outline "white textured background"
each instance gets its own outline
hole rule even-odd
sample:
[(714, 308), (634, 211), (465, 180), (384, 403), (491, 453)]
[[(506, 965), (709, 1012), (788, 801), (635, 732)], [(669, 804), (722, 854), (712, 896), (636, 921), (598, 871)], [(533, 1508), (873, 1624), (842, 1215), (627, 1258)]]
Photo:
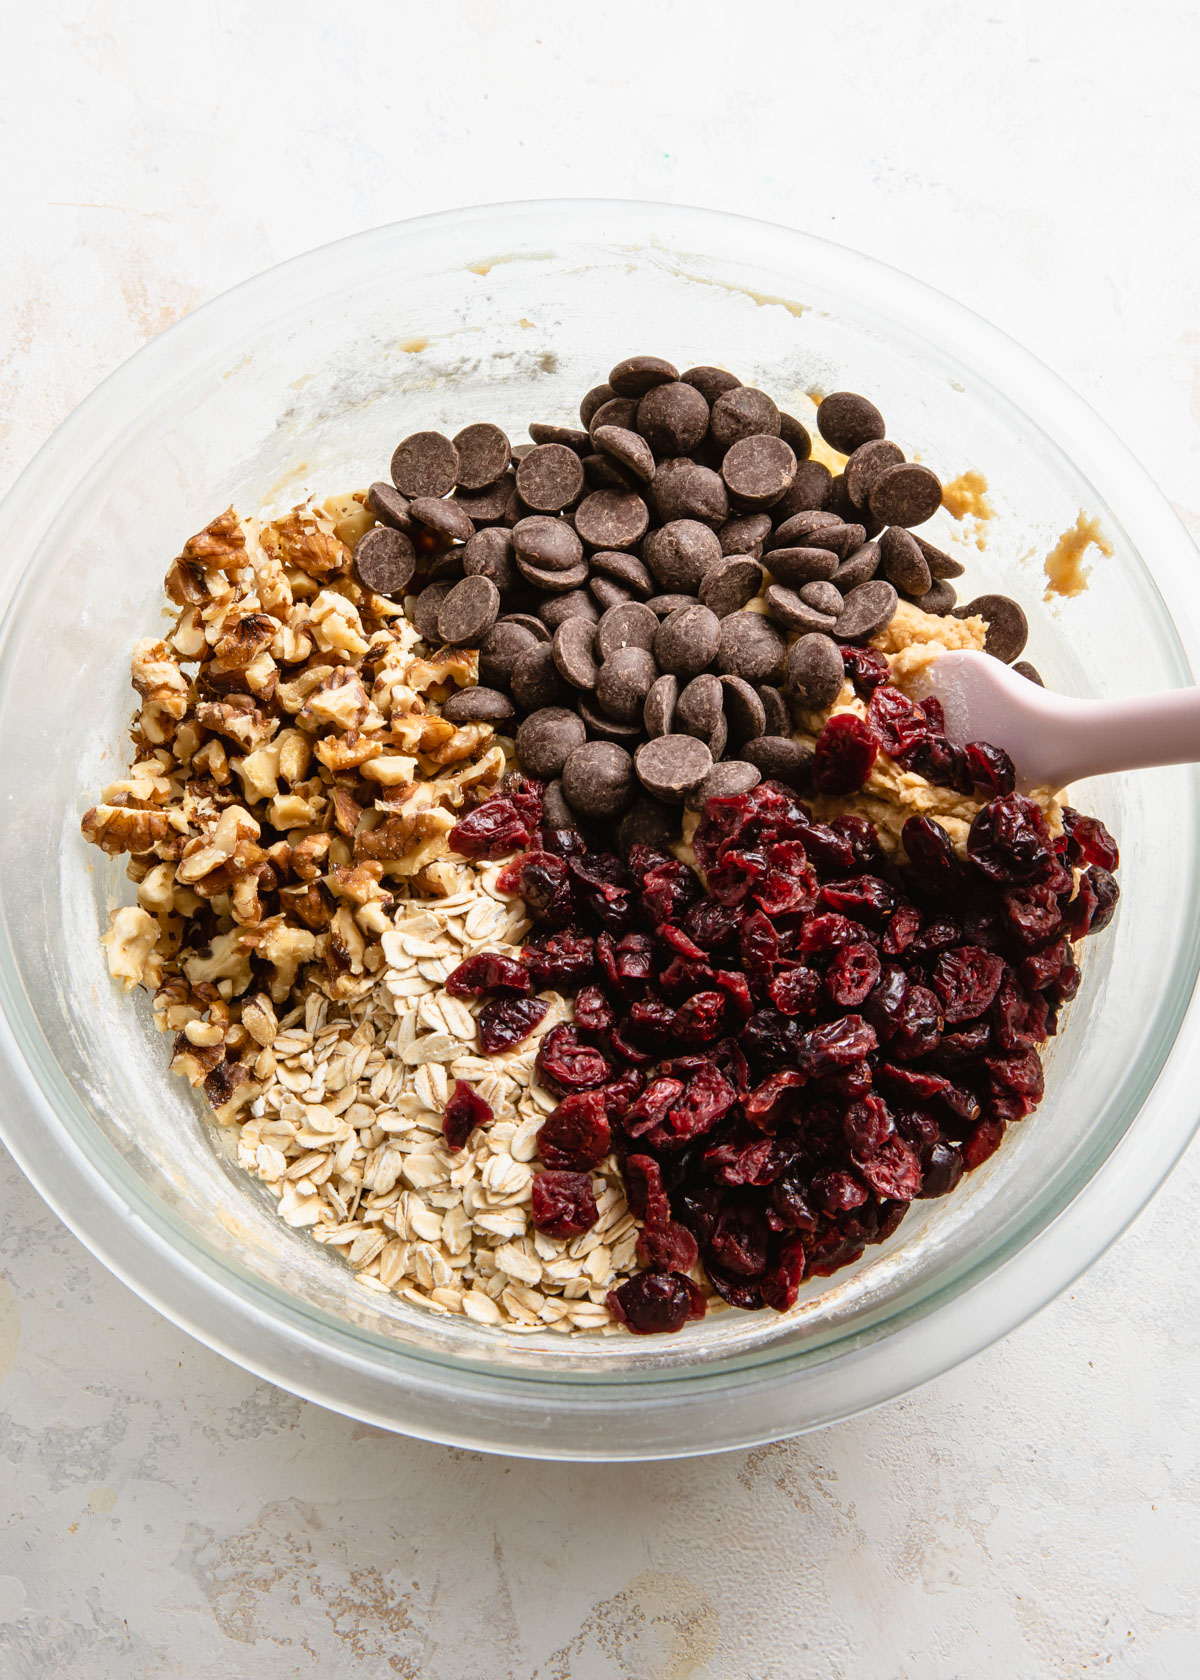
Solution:
[[(1003, 1345), (925, 1391), (868, 1418), (794, 1443), (688, 1464), (623, 1468), (539, 1466), (412, 1444), (342, 1420), (253, 1381), (158, 1320), (88, 1257), (5, 1162), (0, 1227), (0, 1675), (5, 1680), (291, 1680), (534, 1680), (1056, 1680), (1100, 1673), (1187, 1680), (1200, 1672), (1200, 1355), (1196, 1221), (1200, 1160), (1194, 1150), (1150, 1211), (1076, 1289)], [(1200, 282), (1198, 226), (1200, 16), (1191, 0), (680, 2), (405, 1), (43, 0), (2, 8), (0, 121), (0, 488), (101, 376), (174, 318), (240, 279), (313, 245), (394, 218), (489, 199), (567, 194), (664, 198), (743, 211), (825, 234), (931, 280), (1013, 333), (1078, 387), (1132, 444), (1200, 535)]]

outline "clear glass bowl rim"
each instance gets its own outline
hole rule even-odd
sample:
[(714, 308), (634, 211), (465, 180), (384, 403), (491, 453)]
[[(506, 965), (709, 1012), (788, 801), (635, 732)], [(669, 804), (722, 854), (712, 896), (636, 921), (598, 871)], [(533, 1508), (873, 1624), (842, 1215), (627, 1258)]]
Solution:
[[(0, 1112), (0, 1136), (33, 1185), (85, 1246), (139, 1296), (198, 1339), (253, 1373), (325, 1406), (388, 1429), (465, 1447), (543, 1457), (610, 1459), (683, 1456), (754, 1444), (849, 1417), (930, 1380), (1012, 1330), (1074, 1281), (1140, 1212), (1182, 1153), (1200, 1120), (1193, 1091), (1200, 934), (1193, 915), (1187, 991), (1154, 1083), (1119, 1141), (1084, 1179), (1040, 1200), (1019, 1236), (865, 1330), (853, 1325), (819, 1349), (768, 1349), (761, 1360), (643, 1371), (618, 1381), (562, 1370), (549, 1376), (441, 1361), (345, 1324), (321, 1320), (281, 1291), (211, 1263), (176, 1219), (119, 1183), (112, 1160), (89, 1145), (85, 1116), (51, 1104), (38, 1074), (39, 1046), (22, 1018), (21, 983), (4, 950), (0, 970), (0, 1054), (10, 1074), (10, 1100)], [(20, 628), (24, 569), (44, 533), (56, 500), (80, 485), (114, 443), (146, 420), (146, 392), (206, 363), (229, 334), (328, 290), (345, 266), (356, 269), (416, 231), (472, 227), (510, 244), (516, 224), (540, 225), (552, 242), (554, 223), (621, 220), (644, 236), (666, 225), (676, 247), (761, 249), (772, 261), (819, 264), (824, 284), (885, 302), (889, 313), (919, 331), (932, 331), (1060, 443), (1117, 513), (1171, 611), (1186, 663), (1195, 666), (1200, 630), (1191, 598), (1197, 551), (1159, 489), (1106, 424), (1045, 365), (967, 308), (883, 263), (812, 235), (722, 212), (646, 201), (534, 200), (454, 210), (382, 226), (304, 253), (239, 285), (188, 315), (123, 363), (67, 418), (23, 471), (0, 507), (6, 605), (0, 651)], [(653, 1445), (572, 1448), (564, 1421), (609, 1413), (614, 1407), (673, 1416), (670, 1432), (652, 1426)], [(553, 1408), (555, 1439), (541, 1439), (537, 1418)]]

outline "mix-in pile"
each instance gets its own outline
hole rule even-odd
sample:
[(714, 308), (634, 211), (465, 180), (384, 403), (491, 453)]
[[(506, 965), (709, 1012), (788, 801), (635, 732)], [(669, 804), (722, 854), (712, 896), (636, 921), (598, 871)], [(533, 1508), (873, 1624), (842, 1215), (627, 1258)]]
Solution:
[(913, 1198), (946, 1194), (1042, 1096), (1041, 1048), (1079, 984), (1073, 942), (1112, 919), (1117, 848), (1098, 822), (1061, 805), (1051, 788), (1020, 796), (1002, 750), (947, 743), (938, 707), (904, 690), (944, 648), (975, 647), (1015, 661), (1028, 630), (1018, 605), (995, 595), (956, 605), (957, 562), (913, 532), (941, 503), (937, 476), (905, 457), (866, 398), (835, 392), (817, 408), (820, 461), (807, 428), (725, 372), (634, 356), (583, 399), (580, 428), (535, 425), (515, 449), (496, 425), (409, 436), (394, 452), (390, 482), (270, 519), (224, 514), (186, 545), (167, 575), (172, 627), (134, 648), (136, 762), (82, 819), (86, 837), (130, 856), (138, 903), (115, 910), (105, 939), (113, 975), (154, 989), (156, 1022), (175, 1037), (171, 1066), (203, 1091), (288, 1223), (343, 1251), (362, 1282), (439, 1311), (516, 1329), (675, 1331), (708, 1308), (790, 1307), (805, 1275), (835, 1272), (893, 1231)]

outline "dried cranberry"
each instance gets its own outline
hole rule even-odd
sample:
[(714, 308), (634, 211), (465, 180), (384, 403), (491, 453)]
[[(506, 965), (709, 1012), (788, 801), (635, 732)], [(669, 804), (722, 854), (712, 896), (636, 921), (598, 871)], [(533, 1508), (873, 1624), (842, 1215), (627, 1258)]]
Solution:
[(1063, 807), (1062, 814), (1066, 857), (1073, 865), (1096, 865), (1107, 871), (1112, 871), (1119, 866), (1119, 852), (1116, 842), (1099, 819), (1082, 815), (1072, 807)]
[(531, 1189), (531, 1218), (536, 1229), (546, 1235), (558, 1238), (568, 1238), (583, 1234), (594, 1226), (599, 1216), (591, 1176), (585, 1172), (548, 1170), (534, 1176)]
[(908, 874), (920, 891), (940, 899), (953, 899), (959, 896), (965, 884), (965, 871), (954, 850), (953, 843), (946, 829), (929, 817), (913, 817), (906, 820), (902, 830), (902, 841), (909, 865)]
[(1056, 979), (1064, 967), (1072, 961), (1070, 942), (1065, 937), (1059, 939), (1054, 945), (1023, 959), (1018, 970), (1022, 984), (1036, 992)]
[(710, 1043), (720, 1036), (726, 1012), (726, 995), (723, 991), (709, 990), (696, 993), (682, 1004), (676, 1013), (673, 1030), (678, 1042), (688, 1045), (700, 1045)]
[(827, 908), (871, 925), (880, 925), (891, 915), (895, 901), (895, 895), (887, 883), (878, 877), (864, 874), (853, 878), (823, 885), (818, 895), (821, 903)]
[(867, 780), (877, 755), (878, 743), (875, 733), (867, 723), (852, 713), (838, 713), (828, 719), (816, 741), (812, 773), (813, 785), (821, 793), (828, 795), (842, 795), (856, 792)]
[(561, 926), (571, 919), (573, 911), (568, 861), (548, 853), (539, 851), (526, 854), (519, 862), (516, 885), (532, 921), (554, 927)]
[(753, 888), (753, 896), (767, 915), (781, 915), (803, 909), (812, 904), (817, 880), (808, 865), (804, 846), (796, 841), (783, 841), (771, 845), (766, 852), (767, 868), (765, 879)]
[(561, 858), (568, 859), (582, 855), (586, 850), (586, 839), (577, 829), (550, 829), (543, 827), (539, 832), (540, 849)]
[(748, 1120), (763, 1131), (772, 1132), (792, 1113), (793, 1106), (792, 1093), (804, 1085), (806, 1077), (796, 1069), (786, 1069), (773, 1074), (753, 1088), (743, 1099), (743, 1112)]
[(754, 823), (756, 809), (748, 793), (734, 796), (710, 798), (706, 803), (703, 817), (693, 836), (693, 852), (700, 867), (706, 871), (712, 867), (724, 850), (737, 844), (749, 825)]
[(706, 880), (709, 892), (720, 902), (728, 906), (740, 905), (751, 891), (766, 880), (768, 871), (767, 859), (763, 852), (725, 850), (718, 861), (708, 870)]
[(676, 1035), (676, 1010), (660, 998), (652, 998), (631, 1004), (626, 1019), (626, 1026), (635, 1039), (647, 1044), (667, 1049)]
[(912, 1060), (929, 1053), (936, 1048), (942, 1027), (941, 1003), (934, 993), (922, 985), (912, 983), (906, 991), (896, 1019), (896, 1030), (890, 1046), (893, 1055), (902, 1060)]
[(888, 923), (881, 941), (881, 950), (885, 956), (897, 956), (903, 954), (920, 932), (922, 920), (921, 912), (909, 902), (901, 901), (896, 907)]
[(550, 1113), (537, 1134), (538, 1152), (548, 1168), (581, 1171), (598, 1165), (609, 1152), (611, 1138), (604, 1091), (590, 1090), (567, 1095)]
[(1047, 872), (1055, 862), (1052, 842), (1043, 812), (1033, 799), (1014, 793), (990, 802), (981, 809), (972, 822), (967, 841), (968, 857), (988, 879), (1004, 884), (1034, 880)]
[(941, 1003), (944, 1022), (954, 1024), (982, 1016), (991, 1004), (999, 988), (1005, 967), (1001, 957), (976, 947), (965, 946), (939, 955), (932, 974), (932, 986)]
[(649, 1227), (660, 1228), (670, 1220), (670, 1204), (664, 1188), (661, 1166), (654, 1158), (644, 1154), (634, 1154), (627, 1158), (624, 1165), (625, 1188), (630, 1210)]
[(880, 685), (873, 690), (867, 712), (867, 719), (885, 753), (894, 759), (929, 738), (931, 730), (923, 708), (889, 685)]
[(999, 1146), (1005, 1132), (1005, 1122), (1001, 1119), (988, 1119), (979, 1122), (963, 1146), (961, 1153), (962, 1164), (966, 1170), (973, 1170), (989, 1158)]
[(678, 1138), (690, 1140), (708, 1132), (725, 1116), (737, 1098), (737, 1092), (722, 1072), (709, 1061), (694, 1072), (684, 1087), (682, 1094), (672, 1107), (668, 1116), (669, 1125)]
[(743, 1195), (735, 1195), (725, 1202), (706, 1247), (720, 1270), (738, 1277), (757, 1277), (766, 1269), (769, 1234), (763, 1210), (757, 1201), (751, 1201)]
[(839, 1019), (818, 1027), (804, 1035), (801, 1041), (801, 1065), (805, 1070), (818, 1075), (849, 1066), (864, 1059), (877, 1047), (877, 1037), (872, 1027), (857, 1014), (848, 1014)]
[(599, 1051), (581, 1041), (573, 1026), (562, 1023), (550, 1029), (540, 1043), (535, 1063), (539, 1077), (550, 1090), (562, 1092), (579, 1091), (604, 1084), (611, 1075), (611, 1065)]
[(582, 1031), (599, 1034), (607, 1033), (616, 1022), (616, 1014), (612, 1004), (600, 987), (595, 985), (588, 985), (581, 988), (576, 997), (574, 1015), (575, 1026)]
[(742, 1039), (747, 1055), (754, 1061), (767, 1068), (794, 1061), (800, 1040), (796, 1022), (774, 1009), (758, 1009), (746, 1025)]
[(698, 963), (705, 963), (708, 953), (700, 946), (681, 928), (669, 922), (665, 922), (657, 927), (657, 937), (666, 949), (673, 954)]
[(941, 1139), (941, 1129), (936, 1119), (927, 1110), (909, 1109), (898, 1112), (895, 1119), (895, 1126), (898, 1133), (924, 1158)]
[(456, 1079), (453, 1091), (446, 1104), (443, 1113), (443, 1134), (448, 1148), (454, 1151), (462, 1149), (475, 1127), (488, 1125), (493, 1119), (493, 1112), (489, 1104), (465, 1081)]
[(720, 1184), (732, 1187), (765, 1187), (778, 1178), (789, 1163), (789, 1153), (794, 1157), (795, 1150), (780, 1152), (773, 1138), (739, 1132), (724, 1137), (705, 1150), (703, 1159), (706, 1168)]
[(536, 824), (530, 825), (512, 799), (502, 795), (496, 795), (477, 806), (454, 826), (449, 835), (449, 846), (461, 855), (478, 859), (495, 859), (527, 844)]
[(684, 1093), (683, 1080), (660, 1076), (652, 1079), (628, 1110), (624, 1118), (624, 1129), (627, 1135), (636, 1138), (664, 1126), (669, 1112)]
[(1039, 884), (1020, 888), (1009, 888), (1001, 894), (1002, 916), (1007, 929), (1013, 940), (1024, 949), (1031, 950), (1056, 938), (1062, 930), (1063, 922), (1057, 897), (1048, 886)]
[(889, 1087), (899, 1092), (903, 1098), (916, 1102), (922, 1102), (941, 1095), (950, 1089), (951, 1083), (944, 1075), (893, 1064), (883, 1064), (878, 1070), (879, 1076)]
[(827, 1214), (834, 1214), (859, 1207), (867, 1200), (868, 1190), (854, 1174), (840, 1168), (818, 1174), (813, 1180), (812, 1191), (818, 1206)]
[(518, 961), (493, 952), (480, 952), (468, 958), (454, 969), (444, 982), (447, 992), (456, 997), (478, 997), (493, 993), (529, 993), (530, 979), (527, 969)]
[(844, 916), (833, 912), (809, 918), (804, 924), (799, 943), (799, 949), (803, 956), (829, 954), (847, 945), (858, 943), (862, 938), (862, 927)]
[(533, 998), (511, 997), (497, 999), (484, 1006), (477, 1019), (477, 1032), (480, 1051), (485, 1055), (495, 1055), (512, 1048), (523, 1041), (543, 1019), (548, 1009), (547, 1003)]
[(984, 1065), (997, 1084), (1022, 1096), (1032, 1098), (1035, 1103), (1040, 1100), (1044, 1092), (1044, 1072), (1041, 1061), (1036, 1049), (1030, 1048), (1019, 1053), (1003, 1057), (987, 1057)]
[(1067, 906), (1064, 921), (1072, 937), (1077, 939), (1102, 930), (1112, 919), (1119, 896), (1117, 883), (1108, 871), (1098, 866), (1091, 866), (1080, 877), (1076, 894)]
[(908, 1202), (919, 1195), (922, 1183), (922, 1173), (919, 1159), (906, 1142), (898, 1136), (893, 1136), (882, 1143), (878, 1148), (867, 1153), (853, 1155), (854, 1165), (878, 1197)]
[(669, 1220), (662, 1225), (642, 1228), (636, 1247), (637, 1258), (642, 1265), (653, 1272), (672, 1272), (686, 1273), (695, 1265), (698, 1258), (698, 1244), (692, 1233), (677, 1221)]
[(793, 1237), (782, 1244), (761, 1280), (762, 1303), (778, 1312), (784, 1312), (794, 1305), (805, 1270), (806, 1254), (802, 1240)]
[(526, 775), (520, 775), (509, 778), (504, 787), (504, 792), (517, 811), (531, 836), (541, 825), (544, 783)]
[(1002, 749), (983, 742), (967, 743), (965, 751), (967, 769), (977, 791), (990, 798), (1010, 794), (1015, 788), (1015, 768), (1009, 755)]
[(675, 860), (666, 860), (644, 876), (639, 902), (642, 910), (653, 926), (680, 915), (701, 896), (702, 890), (694, 872), (684, 864)]
[(807, 1199), (807, 1187), (798, 1175), (791, 1173), (784, 1176), (771, 1187), (768, 1208), (768, 1222), (775, 1228), (810, 1232), (815, 1229), (816, 1217)]
[(902, 1017), (902, 1007), (910, 984), (906, 970), (896, 965), (887, 965), (883, 970), (878, 984), (863, 1005), (863, 1015), (875, 1029), (879, 1043), (888, 1043), (898, 1030)]
[(872, 946), (865, 942), (844, 947), (836, 953), (827, 971), (825, 983), (830, 999), (841, 1007), (857, 1008), (863, 1002), (879, 980), (881, 972), (880, 959)]
[(599, 1093), (603, 1100), (605, 1112), (611, 1126), (623, 1119), (629, 1108), (637, 1099), (644, 1087), (644, 1076), (635, 1068), (629, 1068), (612, 1081), (599, 1088)]
[(533, 986), (537, 990), (552, 989), (562, 993), (569, 993), (591, 978), (595, 971), (596, 943), (591, 936), (571, 928), (559, 932), (541, 936), (526, 943), (523, 949), (522, 958)]
[(942, 1196), (953, 1190), (961, 1180), (964, 1166), (961, 1152), (949, 1143), (938, 1141), (933, 1144), (924, 1160), (922, 1183), (919, 1195), (923, 1198), (933, 1198)]
[(631, 1331), (638, 1334), (670, 1333), (679, 1331), (687, 1321), (705, 1316), (704, 1294), (688, 1278), (677, 1272), (644, 1271), (628, 1279), (607, 1296), (607, 1304), (614, 1317)]
[(705, 897), (689, 908), (682, 919), (683, 929), (700, 947), (710, 954), (731, 945), (737, 934), (740, 923), (737, 910), (720, 904), (714, 900)]
[(847, 1144), (853, 1153), (863, 1156), (876, 1154), (894, 1134), (896, 1129), (886, 1104), (877, 1095), (849, 1105), (844, 1122), (844, 1133)]
[(628, 933), (617, 942), (614, 955), (615, 969), (615, 980), (628, 995), (654, 975), (654, 961), (653, 942), (648, 934)]
[(882, 683), (887, 682), (890, 672), (886, 658), (878, 651), (869, 647), (843, 647), (841, 651), (845, 673), (861, 698), (867, 698)]
[(816, 1014), (822, 999), (823, 985), (821, 975), (814, 969), (801, 964), (792, 964), (779, 970), (771, 980), (768, 991), (771, 1001), (782, 1014), (811, 1016)]

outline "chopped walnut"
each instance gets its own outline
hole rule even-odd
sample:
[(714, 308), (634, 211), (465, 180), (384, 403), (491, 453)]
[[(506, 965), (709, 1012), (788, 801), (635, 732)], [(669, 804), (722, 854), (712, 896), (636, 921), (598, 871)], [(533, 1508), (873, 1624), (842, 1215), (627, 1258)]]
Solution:
[(126, 992), (144, 983), (157, 986), (159, 978), (158, 965), (151, 959), (160, 935), (159, 925), (153, 916), (138, 906), (125, 906), (110, 912), (110, 925), (100, 942), (107, 947), (107, 958), (110, 975), (122, 981)]

